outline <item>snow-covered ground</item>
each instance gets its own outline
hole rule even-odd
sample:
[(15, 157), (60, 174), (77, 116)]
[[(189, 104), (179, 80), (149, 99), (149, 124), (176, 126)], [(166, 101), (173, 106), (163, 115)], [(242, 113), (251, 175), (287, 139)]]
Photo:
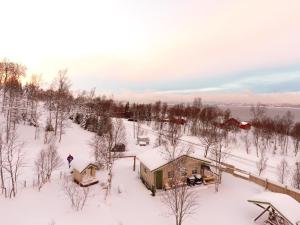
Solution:
[[(104, 202), (104, 191), (101, 187), (101, 183), (105, 181), (105, 176), (100, 171), (99, 175), (100, 183), (90, 187), (90, 195), (86, 205), (82, 211), (76, 212), (71, 208), (70, 203), (63, 190), (62, 185), (63, 180), (59, 178), (61, 173), (68, 173), (68, 167), (66, 158), (68, 154), (73, 154), (74, 160), (78, 158), (93, 161), (89, 141), (94, 134), (84, 130), (74, 123), (70, 123), (62, 140), (58, 147), (59, 153), (64, 160), (64, 164), (61, 169), (54, 174), (51, 183), (46, 184), (40, 191), (33, 189), (31, 185), (35, 176), (33, 166), (38, 153), (43, 146), (41, 132), (40, 139), (34, 141), (34, 128), (20, 125), (18, 129), (20, 140), (25, 142), (24, 149), (26, 153), (26, 167), (21, 171), (19, 193), (15, 199), (5, 199), (0, 195), (0, 207), (1, 225), (49, 225), (53, 221), (58, 225), (75, 225), (92, 224), (115, 225), (169, 225), (174, 224), (174, 219), (168, 215), (167, 207), (161, 201), (162, 192), (158, 192), (154, 198), (139, 179), (139, 162), (137, 162), (137, 170), (132, 172), (133, 160), (129, 158), (117, 160), (114, 167), (112, 192), (110, 197)], [(213, 186), (200, 186), (194, 188), (199, 195), (199, 204), (195, 213), (185, 221), (185, 225), (208, 224), (216, 225), (235, 224), (253, 224), (253, 220), (260, 210), (246, 201), (252, 196), (262, 191), (261, 187), (225, 173), (219, 193), (215, 193)], [(128, 154), (133, 155), (153, 147), (155, 135), (149, 133), (151, 144), (145, 147), (138, 146), (134, 140), (132, 128), (129, 123), (125, 122), (128, 144)], [(27, 183), (27, 187), (23, 189), (22, 184), (25, 179)], [(262, 220), (257, 223), (262, 224)]]
[[(174, 224), (173, 217), (168, 216), (168, 212), (166, 207), (161, 201), (162, 192), (158, 192), (156, 196), (152, 197), (150, 193), (141, 182), (138, 176), (138, 171), (132, 172), (132, 160), (128, 159), (120, 159), (115, 163), (112, 194), (106, 202), (104, 200), (104, 192), (98, 184), (91, 187), (91, 194), (83, 211), (76, 212), (71, 209), (69, 201), (64, 193), (61, 185), (62, 181), (58, 178), (54, 179), (39, 192), (35, 189), (29, 188), (23, 189), (16, 199), (11, 200), (7, 199), (1, 199), (0, 203), (1, 215), (1, 224), (10, 225), (47, 225), (54, 220), (56, 225), (84, 225), (82, 224), (97, 225), (101, 224), (110, 225), (158, 225), (156, 224), (169, 225)], [(219, 193), (214, 193), (214, 186), (204, 186), (194, 187), (199, 195), (199, 205), (195, 213), (184, 222), (188, 225), (195, 225), (200, 223), (217, 225), (248, 224), (253, 224), (253, 219), (259, 213), (259, 209), (252, 204), (248, 203), (247, 200), (256, 194), (263, 190), (252, 183), (242, 180), (227, 174), (224, 174), (223, 183)]]

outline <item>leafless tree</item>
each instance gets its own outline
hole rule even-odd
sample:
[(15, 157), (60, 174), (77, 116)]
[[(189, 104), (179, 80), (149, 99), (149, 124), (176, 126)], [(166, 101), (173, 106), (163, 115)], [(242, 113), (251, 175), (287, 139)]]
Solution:
[(63, 188), (65, 193), (69, 199), (71, 203), (71, 206), (74, 210), (79, 211), (83, 209), (87, 201), (89, 194), (89, 188), (85, 187), (81, 187), (70, 180), (71, 179), (66, 178), (63, 183)]
[(243, 139), (246, 152), (248, 155), (250, 152), (251, 142), (249, 138), (249, 132), (247, 131), (245, 135), (242, 137)]
[(95, 157), (95, 161), (105, 166), (108, 172), (107, 189), (105, 196), (106, 199), (110, 193), (112, 182), (113, 175), (112, 171), (115, 159), (117, 159), (120, 154), (112, 149), (119, 144), (126, 144), (126, 134), (122, 119), (116, 118), (118, 119), (111, 120), (111, 124), (105, 132), (100, 135), (96, 134), (95, 135), (89, 145), (93, 148), (93, 153)]
[(50, 181), (51, 177), (53, 171), (58, 169), (62, 164), (62, 160), (58, 154), (57, 149), (55, 145), (55, 138), (46, 148), (41, 150), (36, 161), (35, 162), (35, 168), (38, 180), (38, 183), (39, 191), (45, 183), (49, 181)]
[(70, 106), (71, 99), (70, 90), (69, 92), (70, 85), (71, 87), (70, 81), (67, 75), (67, 69), (63, 70), (59, 70), (57, 78), (54, 81), (53, 85), (55, 93), (54, 102), (55, 113), (54, 124), (54, 134), (57, 135), (59, 131), (59, 141), (61, 141), (62, 133), (63, 135), (63, 130), (65, 123), (66, 120), (68, 119), (71, 105)]
[(292, 184), (294, 188), (299, 189), (300, 189), (300, 162), (297, 162), (295, 165), (294, 172), (293, 170), (293, 175), (292, 179), (293, 183)]
[(191, 148), (188, 146), (180, 146), (176, 144), (173, 144), (168, 141), (164, 145), (165, 147), (163, 152), (168, 161), (172, 162), (172, 173), (173, 175), (170, 180), (171, 189), (164, 192), (162, 196), (162, 202), (168, 207), (170, 215), (175, 216), (175, 225), (182, 225), (184, 220), (187, 217), (195, 212), (198, 204), (198, 196), (196, 191), (191, 189), (187, 185), (183, 185), (183, 181), (187, 179), (186, 174), (184, 171), (184, 163), (185, 157), (176, 158), (180, 155), (189, 155), (191, 152)]
[(210, 129), (207, 132), (203, 133), (198, 137), (202, 146), (204, 147), (204, 157), (207, 157), (208, 154), (211, 149), (217, 142), (217, 135), (216, 128), (214, 127)]
[(17, 136), (15, 132), (13, 132), (9, 137), (9, 139), (7, 143), (3, 146), (4, 158), (4, 164), (3, 169), (7, 172), (9, 183), (7, 186), (8, 188), (8, 196), (11, 198), (16, 196), (17, 192), (17, 187), (19, 174), (21, 169), (24, 165), (23, 143), (19, 142), (17, 138)]
[(250, 112), (252, 115), (252, 120), (256, 122), (261, 120), (265, 115), (266, 114), (266, 110), (265, 106), (261, 105), (263, 104), (258, 103), (256, 106), (251, 106), (250, 111)]
[(285, 184), (287, 180), (287, 178), (290, 172), (289, 170), (289, 166), (288, 163), (285, 158), (283, 158), (280, 163), (277, 167), (278, 177), (278, 181), (283, 184)]
[(5, 197), (7, 197), (6, 185), (5, 184), (4, 163), (4, 144), (2, 139), (2, 135), (0, 135), (0, 171), (1, 187), (1, 193), (4, 194)]
[(267, 167), (267, 163), (268, 159), (266, 156), (266, 154), (261, 154), (259, 158), (259, 159), (256, 164), (258, 171), (259, 177)]
[(216, 133), (216, 141), (212, 148), (210, 150), (210, 157), (213, 161), (215, 173), (216, 175), (215, 188), (215, 192), (218, 192), (219, 190), (219, 185), (221, 184), (222, 180), (222, 165), (228, 156), (229, 152), (229, 151), (228, 147), (226, 150), (224, 147), (224, 131), (220, 130)]
[(293, 139), (294, 151), (295, 156), (297, 156), (298, 153), (300, 148), (300, 124), (299, 122), (295, 124), (291, 132), (291, 135)]

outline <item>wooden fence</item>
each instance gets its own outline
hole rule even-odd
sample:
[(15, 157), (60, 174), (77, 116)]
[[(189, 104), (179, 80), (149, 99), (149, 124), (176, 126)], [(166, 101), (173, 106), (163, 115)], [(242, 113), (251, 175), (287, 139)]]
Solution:
[(267, 190), (274, 192), (286, 194), (292, 197), (298, 201), (299, 203), (300, 201), (300, 190), (295, 189), (279, 183), (274, 182), (252, 174), (242, 170), (235, 168), (235, 166), (229, 164), (223, 163), (223, 171), (231, 174), (242, 179), (250, 181), (265, 188)]

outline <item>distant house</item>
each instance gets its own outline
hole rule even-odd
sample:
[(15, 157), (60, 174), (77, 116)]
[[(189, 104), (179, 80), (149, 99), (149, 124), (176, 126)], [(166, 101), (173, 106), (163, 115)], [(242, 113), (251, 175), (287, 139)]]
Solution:
[(92, 185), (98, 183), (99, 181), (96, 176), (96, 171), (98, 168), (98, 166), (92, 163), (79, 162), (74, 160), (72, 163), (72, 173), (74, 181), (75, 182), (79, 184), (80, 186), (84, 187)]
[(246, 130), (249, 130), (251, 128), (251, 124), (247, 122), (240, 122), (236, 119), (235, 118), (231, 118), (229, 119), (222, 124), (221, 127), (226, 128), (238, 128)]
[(149, 145), (150, 141), (149, 137), (145, 136), (139, 136), (137, 139), (137, 144), (141, 146), (144, 146)]
[(251, 124), (247, 122), (241, 122), (239, 127), (242, 129), (247, 130), (251, 129)]
[(228, 127), (232, 127), (239, 128), (240, 124), (240, 122), (234, 118), (231, 118), (229, 119), (223, 123), (223, 126)]
[(114, 152), (125, 152), (126, 148), (125, 144), (121, 143), (122, 144), (116, 144), (111, 151)]
[(170, 123), (179, 124), (177, 125), (182, 125), (186, 124), (186, 120), (182, 118), (171, 118), (170, 121)]
[(175, 163), (175, 160), (181, 160), (181, 164), (180, 173), (182, 177), (182, 183), (186, 184), (188, 178), (192, 176), (196, 176), (201, 178), (204, 183), (215, 182), (215, 176), (210, 169), (210, 161), (194, 154), (192, 155), (180, 155), (172, 161), (168, 161), (163, 153), (163, 149), (158, 148), (154, 148), (143, 153), (137, 156), (140, 161), (140, 177), (146, 187), (150, 189), (154, 188), (159, 189), (167, 189), (171, 187), (172, 179), (174, 175), (173, 163)]

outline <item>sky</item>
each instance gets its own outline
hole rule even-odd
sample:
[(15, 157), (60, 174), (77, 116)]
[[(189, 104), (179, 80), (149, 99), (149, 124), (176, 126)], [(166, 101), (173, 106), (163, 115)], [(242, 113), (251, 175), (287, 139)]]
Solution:
[(209, 101), (253, 103), (254, 102), (300, 104), (300, 0), (185, 0), (112, 0), (108, 1), (94, 0), (79, 1), (55, 0), (48, 1), (36, 0), (19, 1), (15, 0), (6, 1), (0, 0), (2, 9), (0, 15), (1, 24), (0, 47), (0, 59), (6, 58), (27, 65), (27, 78), (32, 74), (42, 74), (45, 85), (49, 84), (61, 69), (67, 68), (74, 90), (89, 90), (95, 86), (97, 93), (109, 94), (121, 99), (137, 99), (141, 101), (151, 101), (159, 99), (169, 101), (187, 101), (197, 96)]

